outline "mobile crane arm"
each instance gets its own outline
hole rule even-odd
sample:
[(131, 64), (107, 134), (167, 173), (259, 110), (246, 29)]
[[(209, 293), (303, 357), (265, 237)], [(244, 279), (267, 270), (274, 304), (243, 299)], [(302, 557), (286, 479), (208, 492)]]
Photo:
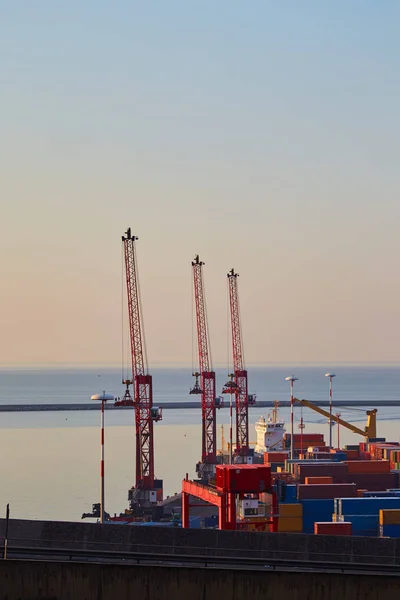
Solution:
[[(377, 427), (376, 426), (376, 419), (377, 409), (374, 409), (366, 411), (367, 417), (367, 425), (363, 430), (345, 421), (334, 415), (332, 415), (332, 420), (355, 433), (364, 437), (367, 439), (376, 438)], [(317, 406), (311, 402), (307, 400), (294, 398), (294, 402), (300, 404), (309, 408), (330, 419), (330, 413)]]

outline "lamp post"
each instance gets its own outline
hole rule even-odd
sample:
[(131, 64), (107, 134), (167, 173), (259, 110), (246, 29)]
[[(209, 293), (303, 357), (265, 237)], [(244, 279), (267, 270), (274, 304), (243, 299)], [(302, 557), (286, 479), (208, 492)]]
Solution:
[(96, 394), (91, 396), (91, 401), (101, 401), (101, 435), (100, 439), (101, 449), (100, 476), (100, 521), (102, 525), (104, 522), (104, 516), (105, 512), (104, 503), (105, 490), (104, 483), (104, 409), (105, 403), (109, 400), (114, 400), (113, 396), (105, 393), (105, 391), (101, 394)]
[[(337, 448), (340, 449), (340, 436), (339, 438), (340, 424), (338, 420), (337, 425)], [(336, 417), (339, 419), (341, 415), (341, 413), (336, 413)]]
[(333, 373), (327, 373), (326, 372), (325, 377), (329, 377), (329, 411), (330, 415), (329, 422), (329, 447), (332, 448), (332, 394), (332, 381), (333, 379), (336, 375)]
[(294, 457), (294, 400), (293, 389), (294, 381), (298, 381), (298, 378), (293, 375), (289, 376), (291, 377), (286, 377), (285, 380), (290, 382), (290, 405), (291, 411), (290, 415), (291, 419), (291, 446), (290, 457), (292, 461)]

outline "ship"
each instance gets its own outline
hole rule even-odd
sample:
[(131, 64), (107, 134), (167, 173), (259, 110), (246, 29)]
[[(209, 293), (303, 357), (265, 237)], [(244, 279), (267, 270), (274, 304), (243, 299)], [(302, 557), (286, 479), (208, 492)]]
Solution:
[(278, 410), (279, 408), (279, 402), (274, 400), (274, 407), (272, 411), (272, 415), (268, 414), (267, 419), (263, 416), (255, 423), (255, 427), (257, 436), (257, 440), (255, 448), (255, 453), (262, 454), (271, 450), (276, 451), (284, 450), (284, 436), (286, 432), (285, 427), (285, 422), (279, 418)]

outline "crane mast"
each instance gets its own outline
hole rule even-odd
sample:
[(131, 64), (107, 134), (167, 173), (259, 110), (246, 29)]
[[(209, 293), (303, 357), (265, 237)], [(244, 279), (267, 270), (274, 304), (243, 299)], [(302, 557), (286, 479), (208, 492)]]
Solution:
[(162, 419), (161, 410), (153, 405), (153, 390), (152, 375), (149, 374), (145, 360), (143, 326), (141, 311), (138, 274), (135, 243), (138, 238), (132, 235), (130, 227), (122, 237), (124, 252), (130, 335), (130, 342), (132, 370), (132, 379), (124, 381), (126, 388), (124, 403), (129, 405), (129, 387), (132, 383), (134, 393), (133, 404), (135, 412), (136, 444), (136, 474), (135, 487), (130, 490), (131, 509), (138, 504), (142, 507), (149, 503), (155, 503), (156, 497), (155, 486), (162, 491), (162, 482), (156, 482), (154, 475), (154, 445), (153, 422)]
[(232, 269), (227, 275), (228, 279), (231, 325), (234, 375), (234, 384), (232, 388), (235, 394), (236, 424), (236, 453), (242, 456), (247, 456), (249, 452), (249, 436), (248, 415), (249, 399), (252, 404), (255, 402), (254, 396), (249, 397), (248, 390), (248, 374), (245, 368), (242, 335), (239, 305), (238, 286), (237, 279), (239, 275)]
[[(212, 472), (212, 467), (208, 466), (216, 464), (216, 384), (215, 373), (212, 368), (204, 288), (203, 273), (203, 269), (204, 263), (200, 260), (197, 254), (192, 264), (197, 332), (197, 337), (199, 368), (200, 373), (192, 373), (196, 378), (196, 383), (191, 392), (201, 394), (202, 424), (202, 460), (197, 466), (197, 473), (201, 478), (205, 478), (206, 474)], [(198, 380), (200, 376), (200, 385)]]

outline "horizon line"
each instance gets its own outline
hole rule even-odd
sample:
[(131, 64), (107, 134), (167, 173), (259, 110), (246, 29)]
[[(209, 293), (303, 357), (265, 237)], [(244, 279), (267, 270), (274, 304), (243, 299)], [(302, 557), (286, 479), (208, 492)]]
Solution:
[[(333, 368), (337, 366), (344, 367), (370, 366), (381, 367), (394, 367), (399, 366), (399, 361), (362, 361), (358, 360), (346, 361), (311, 361), (269, 361), (249, 363), (246, 368), (290, 367), (295, 368), (321, 366)], [(115, 363), (104, 362), (88, 363), (51, 362), (35, 363), (0, 363), (0, 370), (22, 370), (26, 369), (33, 370), (47, 369), (45, 370), (68, 369), (74, 369), (78, 370), (89, 369), (101, 369), (114, 370), (118, 369), (122, 371), (121, 366)], [(193, 366), (189, 363), (179, 362), (154, 362), (151, 366), (152, 369), (185, 369), (192, 370)], [(229, 371), (231, 367), (221, 363), (216, 363), (213, 367), (220, 370), (224, 368)], [(124, 369), (125, 372), (130, 369)]]

